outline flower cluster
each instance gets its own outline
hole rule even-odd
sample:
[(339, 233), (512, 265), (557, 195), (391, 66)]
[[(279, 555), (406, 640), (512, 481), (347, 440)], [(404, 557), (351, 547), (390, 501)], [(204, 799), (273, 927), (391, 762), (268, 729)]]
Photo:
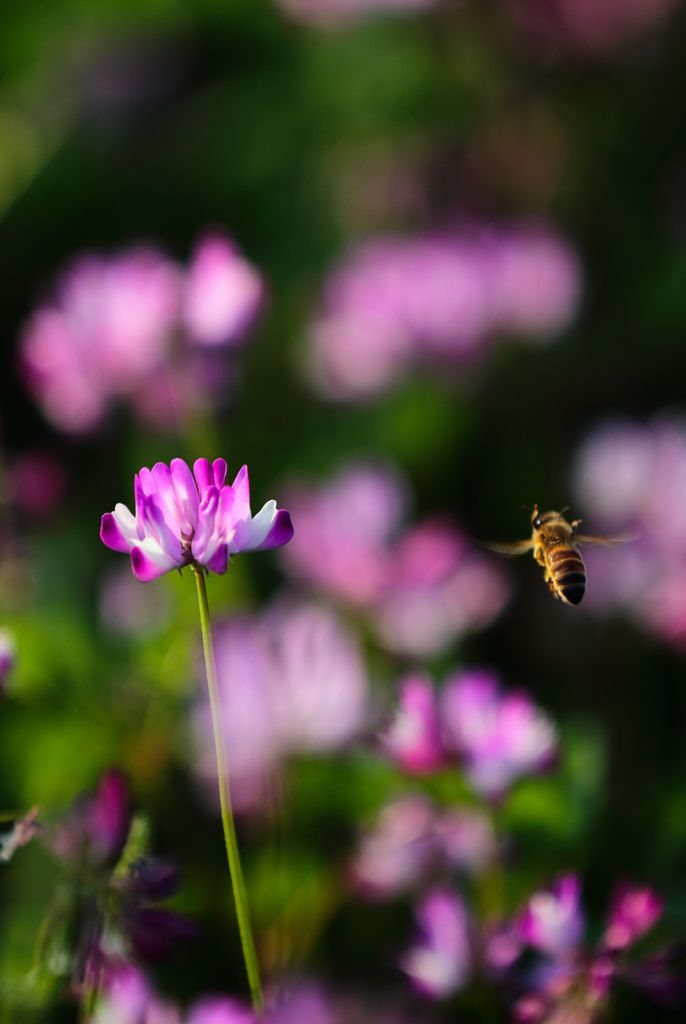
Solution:
[(424, 881), (428, 874), (446, 870), (478, 875), (492, 863), (496, 850), (496, 840), (491, 822), (481, 811), (466, 805), (440, 810), (424, 797), (414, 796), (395, 801), (383, 808), (373, 829), (363, 835), (351, 869), (351, 875), (356, 888), (364, 895), (373, 899), (389, 898)]
[[(480, 932), (460, 894), (448, 888), (435, 888), (424, 894), (416, 910), (419, 932), (414, 946), (405, 955), (400, 964), (418, 990), (432, 999), (444, 999), (462, 988), (476, 968), (520, 993), (514, 1005), (514, 1019), (522, 1024), (551, 1024), (560, 1020), (589, 1024), (605, 1004), (614, 978), (637, 981), (637, 968), (626, 960), (626, 952), (655, 925), (662, 912), (662, 902), (650, 888), (620, 885), (615, 892), (603, 934), (592, 951), (582, 946), (586, 925), (580, 904), (581, 886), (579, 878), (572, 874), (559, 877), (551, 888), (535, 892), (521, 911), (502, 927)], [(643, 970), (648, 973), (650, 961), (646, 961)]]
[(212, 465), (204, 457), (194, 463), (195, 480), (186, 463), (180, 459), (173, 460), (170, 466), (159, 462), (150, 470), (144, 467), (135, 478), (135, 516), (120, 502), (112, 513), (103, 514), (100, 535), (104, 543), (114, 550), (130, 554), (133, 573), (142, 582), (151, 581), (176, 568), (194, 563), (220, 574), (226, 572), (229, 556), (243, 552), (271, 549), (287, 543), (294, 533), (288, 511), (277, 510), (275, 501), (268, 501), (256, 516), (251, 516), (247, 465), (242, 467), (231, 486), (225, 483), (227, 467), (224, 459), (216, 459)]
[(448, 676), (437, 703), (431, 680), (425, 676), (410, 674), (400, 683), (400, 705), (395, 718), (382, 740), (385, 751), (405, 771), (411, 774), (426, 774), (457, 758), (464, 764), (469, 781), (476, 791), (490, 799), (499, 799), (519, 776), (542, 770), (550, 765), (557, 750), (557, 732), (551, 719), (537, 707), (527, 693), (520, 691), (503, 692), (496, 676), (485, 670), (470, 670)]
[(675, 0), (577, 0), (509, 0), (511, 11), (521, 30), (543, 51), (597, 56), (613, 50), (656, 25), (677, 5)]
[(21, 356), (27, 380), (47, 419), (57, 428), (77, 435), (96, 429), (117, 399), (127, 399), (143, 421), (166, 428), (208, 401), (212, 391), (224, 388), (226, 371), (217, 349), (234, 345), (244, 337), (262, 302), (264, 288), (260, 275), (227, 238), (213, 233), (201, 239), (186, 271), (156, 249), (140, 247), (108, 257), (91, 253), (76, 259), (59, 280), (54, 298), (36, 309), (25, 326), (21, 342)]
[[(112, 973), (90, 1024), (257, 1024), (257, 1016), (240, 999), (224, 995), (206, 995), (192, 1003), (185, 1013), (174, 1003), (159, 996), (143, 973), (125, 960)], [(415, 1013), (410, 1016), (389, 1006), (370, 1004), (349, 993), (344, 997), (328, 991), (320, 984), (310, 980), (290, 979), (279, 989), (270, 993), (269, 1005), (259, 1020), (267, 1024), (356, 1024), (417, 1024), (423, 1019)]]
[(446, 648), (455, 638), (488, 625), (503, 608), (510, 594), (502, 567), (487, 556), (476, 552), (452, 522), (431, 519), (411, 529), (400, 531), (405, 499), (401, 483), (389, 473), (370, 466), (354, 466), (341, 470), (331, 481), (315, 490), (304, 486), (294, 489), (289, 502), (298, 523), (298, 533), (283, 554), (285, 568), (294, 576), (348, 606), (367, 612), (382, 644), (392, 651), (417, 656), (431, 656)]
[(599, 610), (622, 610), (651, 632), (682, 649), (686, 644), (686, 447), (686, 423), (679, 419), (659, 417), (646, 424), (625, 420), (613, 420), (600, 425), (588, 436), (577, 455), (575, 470), (575, 488), (580, 507), (599, 532), (617, 535), (635, 535), (635, 541), (618, 548), (589, 550), (586, 556), (589, 566), (588, 608)]
[(174, 894), (177, 887), (176, 867), (164, 858), (147, 856), (142, 821), (131, 816), (127, 786), (119, 772), (111, 771), (101, 775), (95, 795), (81, 797), (67, 813), (47, 834), (48, 847), (68, 873), (78, 878), (80, 884), (73, 891), (72, 914), (76, 923), (75, 954), (65, 956), (65, 963), (75, 962), (73, 985), (78, 994), (97, 992), (110, 975), (117, 962), (116, 950), (153, 960), (167, 954), (178, 939), (195, 935), (195, 928), (189, 920), (155, 905)]
[[(256, 619), (240, 618), (219, 626), (214, 637), (225, 742), (234, 804), (241, 809), (264, 797), (265, 784), (281, 758), (291, 753), (332, 751), (344, 745), (365, 727), (369, 713), (367, 672), (359, 643), (352, 633), (342, 626), (334, 612), (322, 605), (279, 603)], [(194, 728), (197, 772), (211, 793), (216, 794), (216, 764), (212, 751), (212, 721), (207, 695), (203, 695), (195, 713)]]
[(476, 229), (437, 237), (387, 238), (368, 241), (353, 251), (332, 274), (326, 287), (323, 313), (311, 328), (307, 371), (319, 394), (341, 400), (364, 398), (387, 388), (418, 361), (463, 360), (482, 349), (487, 340), (503, 333), (546, 343), (568, 328), (578, 309), (581, 292), (581, 270), (578, 257), (570, 246), (549, 229), (526, 227)]

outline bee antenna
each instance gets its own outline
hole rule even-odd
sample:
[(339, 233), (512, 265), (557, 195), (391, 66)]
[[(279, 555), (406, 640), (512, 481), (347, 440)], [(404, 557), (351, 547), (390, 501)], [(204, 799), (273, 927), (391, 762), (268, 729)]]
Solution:
[(560, 511), (560, 515), (562, 515), (570, 509), (570, 506), (566, 506)]
[(533, 510), (529, 507), (525, 505), (521, 505), (522, 509), (530, 513), (533, 513)]

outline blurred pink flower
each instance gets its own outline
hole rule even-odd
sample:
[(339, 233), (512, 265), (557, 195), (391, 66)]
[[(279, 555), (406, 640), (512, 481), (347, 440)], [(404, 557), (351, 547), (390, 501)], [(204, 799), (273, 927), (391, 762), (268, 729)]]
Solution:
[(436, 822), (436, 839), (447, 861), (454, 867), (474, 875), (480, 874), (493, 862), (497, 848), (495, 831), (491, 822), (482, 812), (466, 807), (462, 807), (446, 811)]
[(263, 297), (262, 278), (228, 238), (216, 233), (200, 240), (188, 272), (153, 247), (139, 247), (107, 257), (93, 252), (74, 260), (60, 280), (53, 300), (37, 308), (24, 327), (19, 351), (27, 380), (47, 419), (58, 429), (79, 435), (96, 429), (118, 399), (125, 399), (144, 423), (167, 430), (201, 410), (217, 403), (227, 384), (227, 358), (219, 349), (239, 341), (253, 322)]
[(235, 343), (241, 339), (254, 320), (264, 296), (264, 286), (260, 273), (240, 253), (232, 241), (220, 234), (207, 234), (198, 242), (184, 283), (182, 303), (182, 315), (190, 336), (197, 345), (214, 346)]
[(382, 643), (391, 650), (415, 656), (431, 656), (444, 649), (459, 636), (487, 626), (505, 605), (510, 594), (502, 567), (488, 557), (474, 550), (451, 522), (429, 521), (397, 536), (404, 505), (401, 483), (387, 472), (368, 466), (344, 468), (328, 483), (315, 490), (302, 487), (293, 491), (289, 501), (299, 530), (283, 557), (286, 568), (294, 575), (335, 598), (368, 612)]
[(628, 420), (610, 420), (593, 430), (577, 454), (574, 473), (575, 488), (582, 511), (588, 514), (594, 532), (612, 535), (635, 535), (635, 541), (617, 548), (589, 550), (587, 557), (589, 573), (588, 609), (599, 611), (617, 609), (627, 613), (648, 630), (681, 648), (686, 647), (686, 422), (676, 417), (659, 416), (644, 425)]
[(582, 938), (584, 930), (584, 920), (580, 907), (581, 884), (577, 876), (572, 873), (558, 878), (551, 889), (539, 890), (530, 897), (526, 908), (518, 923), (517, 931), (521, 940), (548, 956), (555, 958), (562, 957), (576, 948)]
[(205, 996), (191, 1006), (185, 1019), (185, 1024), (256, 1024), (256, 1017), (252, 1010), (234, 998), (222, 996)]
[(289, 548), (282, 555), (287, 569), (294, 575), (307, 581), (323, 592), (354, 605), (365, 605), (377, 599), (387, 585), (391, 569), (389, 543), (398, 527), (404, 510), (404, 492), (399, 480), (390, 473), (372, 466), (361, 465), (343, 469), (327, 484), (315, 490), (302, 486), (293, 490), (290, 499), (298, 529)]
[(382, 738), (382, 744), (386, 754), (406, 772), (419, 775), (436, 771), (444, 762), (444, 750), (441, 738), (439, 717), (431, 679), (425, 675), (410, 674), (399, 682), (399, 708), (391, 725)]
[(557, 746), (557, 733), (552, 720), (536, 706), (527, 693), (514, 691), (503, 695), (497, 677), (483, 670), (473, 670), (455, 675), (447, 681), (441, 700), (441, 714), (446, 745), (463, 758), (472, 784), (478, 791), (491, 798), (500, 796), (519, 776), (540, 770), (550, 763)]
[(502, 233), (495, 236), (489, 253), (492, 313), (493, 321), (505, 332), (540, 342), (549, 340), (564, 331), (574, 319), (580, 302), (582, 286), (582, 269), (578, 255), (565, 240), (549, 232), (530, 229)]
[(400, 538), (393, 551), (392, 563), (393, 569), (388, 587), (374, 614), (380, 639), (391, 650), (421, 658), (430, 657), (444, 650), (455, 638), (486, 627), (500, 612), (511, 594), (503, 572), (497, 564), (472, 548), (464, 536), (450, 522), (428, 521), (410, 530)]
[(284, 993), (278, 993), (266, 1015), (267, 1024), (339, 1024), (340, 1016), (330, 995), (317, 983), (301, 980), (289, 985)]
[(145, 976), (134, 965), (121, 960), (116, 968), (111, 970), (91, 1020), (92, 1024), (183, 1024), (229, 1024), (257, 1024), (257, 1020), (252, 1010), (236, 999), (226, 996), (203, 996), (190, 1007), (185, 1017), (179, 1007), (172, 1003), (159, 998)]
[[(332, 610), (313, 604), (287, 606), (284, 602), (274, 607), (258, 620), (235, 620), (216, 630), (216, 657), (228, 762), (236, 806), (247, 807), (262, 797), (266, 780), (280, 759), (292, 753), (336, 750), (353, 738), (365, 726), (368, 714), (368, 684), (365, 666), (357, 639), (343, 627)], [(209, 739), (212, 735), (211, 713), (204, 695), (195, 714), (196, 765), (201, 779), (216, 780), (216, 766)]]
[(428, 801), (419, 796), (404, 799), (387, 805), (380, 814), (375, 829), (364, 835), (351, 869), (353, 880), (362, 893), (372, 898), (385, 899), (411, 886), (421, 879), (436, 855), (435, 828), (435, 810)]
[(602, 944), (607, 950), (622, 950), (632, 945), (655, 925), (663, 913), (664, 902), (650, 887), (638, 887), (624, 884), (617, 887), (612, 903)]
[(676, 5), (677, 0), (509, 0), (512, 12), (522, 31), (536, 44), (548, 51), (585, 55), (599, 55), (611, 50), (646, 31), (665, 17)]
[(439, 868), (449, 871), (456, 869), (474, 876), (482, 873), (492, 861), (495, 853), (495, 835), (490, 821), (478, 810), (462, 806), (440, 811), (422, 796), (414, 796), (393, 802), (383, 808), (373, 829), (363, 834), (351, 870), (353, 881), (362, 894), (373, 899), (386, 899), (412, 887)]
[(581, 295), (582, 275), (580, 261), (571, 246), (548, 228), (525, 226), (474, 226), (436, 236), (394, 237), (369, 240), (350, 252), (332, 272), (325, 290), (323, 308), (310, 333), (306, 370), (315, 388), (326, 398), (345, 400), (368, 397), (390, 386), (418, 360), (442, 358), (460, 359), (478, 352), (493, 335), (501, 332), (547, 342), (566, 329), (576, 315)]
[(583, 947), (584, 919), (580, 904), (581, 882), (575, 874), (558, 877), (551, 889), (539, 890), (531, 896), (524, 910), (503, 934), (518, 943), (524, 943), (542, 955), (538, 962), (525, 968), (524, 982), (529, 990), (514, 1005), (514, 1019), (522, 1024), (590, 1024), (604, 1008), (614, 978), (620, 976), (657, 996), (664, 995), (668, 1000), (679, 996), (683, 987), (664, 952), (646, 961), (632, 964), (624, 954), (658, 919), (662, 911), (662, 900), (648, 887), (617, 886), (603, 934), (594, 950)]
[(26, 325), (21, 345), (21, 352), (29, 381), (48, 418), (61, 429), (78, 433), (93, 429), (106, 413), (114, 397), (129, 395), (144, 376), (155, 368), (164, 358), (169, 333), (178, 315), (179, 269), (155, 249), (139, 248), (107, 259), (95, 254), (83, 256), (74, 262), (62, 279), (55, 303), (38, 309)]
[(419, 934), (416, 944), (402, 957), (401, 966), (414, 985), (421, 993), (433, 999), (443, 999), (455, 993), (465, 985), (471, 969), (468, 916), (463, 902), (457, 894), (443, 889), (435, 889), (427, 894), (416, 909), (416, 916), (419, 927)]

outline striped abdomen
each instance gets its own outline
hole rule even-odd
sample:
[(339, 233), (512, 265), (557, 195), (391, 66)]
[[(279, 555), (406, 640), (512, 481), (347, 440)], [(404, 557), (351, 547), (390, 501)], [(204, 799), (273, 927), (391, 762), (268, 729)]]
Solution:
[(546, 555), (550, 576), (555, 594), (564, 601), (573, 605), (579, 605), (584, 595), (586, 587), (586, 575), (584, 563), (577, 549), (572, 544), (559, 544), (547, 551)]

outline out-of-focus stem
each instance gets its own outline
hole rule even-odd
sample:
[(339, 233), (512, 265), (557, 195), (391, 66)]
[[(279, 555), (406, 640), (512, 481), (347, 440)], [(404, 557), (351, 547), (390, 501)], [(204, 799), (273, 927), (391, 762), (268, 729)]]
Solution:
[(241, 867), (231, 804), (230, 792), (215, 661), (205, 577), (201, 566), (192, 566), (196, 579), (206, 672), (212, 717), (218, 776), (222, 822), (235, 903), (237, 919), (254, 1009), (258, 1015), (262, 1013), (264, 1005), (258, 965), (250, 923), (247, 896)]

